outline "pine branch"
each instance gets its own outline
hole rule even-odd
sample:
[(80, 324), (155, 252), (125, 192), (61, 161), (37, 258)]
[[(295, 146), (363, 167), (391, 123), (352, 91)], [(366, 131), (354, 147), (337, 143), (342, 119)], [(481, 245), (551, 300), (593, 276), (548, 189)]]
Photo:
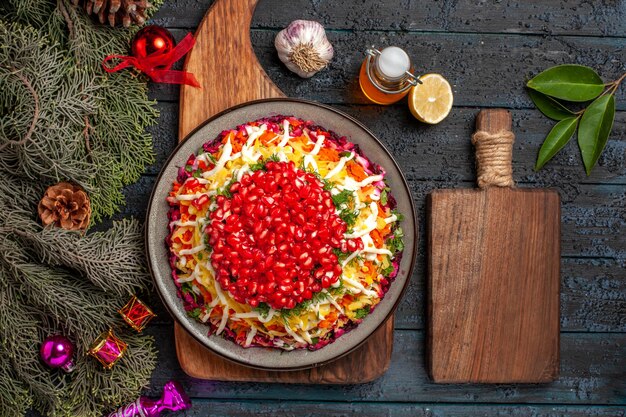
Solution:
[(94, 284), (103, 290), (114, 293), (121, 297), (127, 297), (131, 294), (141, 291), (150, 280), (145, 264), (142, 226), (135, 220), (125, 220), (114, 222), (111, 228), (104, 232), (92, 233), (84, 237), (78, 233), (56, 228), (42, 228), (35, 222), (21, 220), (25, 223), (18, 223), (11, 227), (12, 231), (17, 234), (24, 240), (24, 244), (34, 248), (41, 261), (53, 266), (65, 266), (81, 273)]
[[(124, 201), (121, 187), (138, 179), (145, 166), (153, 161), (151, 138), (144, 129), (155, 121), (157, 115), (153, 101), (147, 100), (145, 79), (125, 72), (107, 76), (99, 65), (107, 54), (126, 52), (130, 38), (136, 29), (120, 30), (94, 25), (81, 11), (69, 6), (68, 0), (8, 0), (0, 2), (0, 165), (0, 278), (0, 417), (24, 415), (31, 406), (44, 415), (68, 417), (97, 417), (135, 398), (157, 364), (152, 337), (130, 332), (116, 311), (127, 302), (129, 293), (146, 290), (149, 282), (144, 263), (142, 230), (138, 222), (131, 220), (115, 223), (109, 231), (83, 235), (56, 229), (43, 229), (37, 220), (36, 207), (46, 187), (61, 180), (74, 182), (84, 187), (91, 199), (94, 223), (115, 213)], [(44, 337), (56, 333), (64, 333), (77, 343), (77, 368), (71, 375), (44, 367), (38, 357), (38, 347)], [(130, 346), (125, 356), (112, 370), (104, 370), (94, 359), (83, 354), (96, 336), (111, 325)]]
[[(107, 76), (99, 65), (106, 54), (125, 52), (128, 40), (115, 29), (94, 26), (88, 19), (71, 7), (67, 11), (73, 23), (74, 36), (68, 41), (60, 11), (53, 13), (48, 33), (40, 33), (28, 27), (0, 22), (0, 38), (6, 46), (0, 49), (0, 145), (4, 149), (0, 156), (0, 169), (22, 175), (49, 185), (64, 180), (74, 181), (87, 190), (91, 197), (94, 223), (116, 212), (124, 200), (120, 190), (124, 185), (136, 181), (147, 165), (154, 161), (150, 134), (145, 133), (145, 128), (156, 120), (157, 113), (151, 101), (147, 100), (145, 82), (126, 72)], [(65, 42), (72, 54), (65, 55), (60, 52)], [(86, 120), (89, 125), (89, 142), (85, 141)], [(31, 129), (34, 114), (38, 115), (39, 122)], [(27, 88), (30, 84), (36, 96)]]
[(156, 352), (154, 348), (154, 342), (152, 337), (128, 333), (124, 333), (119, 336), (129, 345), (127, 354), (110, 370), (105, 370), (98, 364), (89, 358), (79, 359), (70, 387), (74, 398), (69, 406), (75, 414), (66, 416), (94, 416), (102, 413), (102, 408), (111, 410), (121, 405), (135, 400), (139, 391), (147, 385), (152, 370), (156, 365)]
[(4, 349), (0, 349), (1, 354), (0, 357), (0, 417), (13, 417), (17, 415), (24, 415), (28, 409), (32, 406), (32, 397), (23, 382), (15, 377), (9, 358), (5, 354)]
[[(38, 347), (41, 339), (38, 326), (39, 321), (36, 312), (32, 311), (27, 305), (21, 304), (19, 298), (15, 298), (15, 294), (10, 294), (9, 289), (0, 290), (0, 356), (6, 357), (9, 361), (11, 373), (14, 379), (19, 379), (23, 385), (28, 391), (32, 399), (32, 405), (38, 410), (58, 408), (63, 390), (63, 385), (57, 383), (50, 378), (50, 371), (44, 368), (38, 357), (38, 350), (31, 347)], [(17, 400), (9, 400), (14, 403)]]
[(11, 274), (11, 285), (20, 292), (25, 303), (31, 305), (52, 319), (54, 323), (65, 329), (65, 331), (76, 336), (81, 344), (85, 346), (92, 342), (99, 333), (115, 323), (123, 324), (116, 311), (124, 305), (118, 298), (111, 297), (107, 294), (92, 287), (79, 277), (72, 276), (71, 272), (61, 269), (54, 269), (48, 266), (29, 262), (24, 255), (16, 250), (14, 245), (12, 250), (5, 240), (1, 246), (2, 250), (0, 259), (3, 269)]

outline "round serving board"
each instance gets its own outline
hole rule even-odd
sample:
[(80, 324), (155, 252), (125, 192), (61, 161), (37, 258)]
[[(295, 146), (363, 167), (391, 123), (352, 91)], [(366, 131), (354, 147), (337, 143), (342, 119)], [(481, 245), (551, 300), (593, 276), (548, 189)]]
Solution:
[[(195, 74), (203, 88), (199, 89), (182, 85), (180, 99), (179, 136), (181, 140), (206, 120), (225, 109), (252, 100), (277, 97), (285, 97), (283, 93), (274, 85), (258, 62), (252, 47), (249, 34), (251, 21), (257, 0), (216, 0), (207, 13), (196, 32), (196, 45), (186, 57), (185, 70)], [(295, 383), (343, 384), (364, 383), (380, 377), (389, 367), (393, 343), (393, 316), (388, 320), (357, 349), (329, 364), (300, 371), (269, 371), (247, 367), (228, 360), (208, 350), (178, 324), (175, 325), (176, 352), (182, 369), (193, 378), (229, 381), (249, 381)]]

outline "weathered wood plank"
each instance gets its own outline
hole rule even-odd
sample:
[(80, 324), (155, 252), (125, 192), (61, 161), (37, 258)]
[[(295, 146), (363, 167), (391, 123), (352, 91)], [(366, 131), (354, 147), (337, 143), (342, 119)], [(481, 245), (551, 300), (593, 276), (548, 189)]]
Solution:
[[(620, 273), (623, 269), (614, 261), (606, 259), (563, 258), (561, 262), (561, 302), (560, 323), (562, 331), (613, 332), (626, 332), (626, 282)], [(425, 326), (426, 302), (425, 265), (424, 256), (419, 256), (416, 270), (395, 315), (395, 328), (407, 330), (423, 330)], [(156, 294), (151, 294), (148, 301), (158, 315), (154, 322), (169, 324), (172, 320)]]
[(218, 399), (236, 398), (240, 400), (264, 399), (269, 400), (297, 400), (305, 398), (310, 401), (378, 401), (421, 402), (504, 403), (515, 404), (523, 402), (538, 404), (624, 404), (626, 396), (626, 381), (623, 377), (623, 371), (626, 367), (626, 334), (595, 334), (573, 333), (563, 334), (561, 345), (561, 377), (553, 383), (521, 385), (434, 384), (428, 380), (424, 365), (424, 336), (422, 332), (400, 330), (395, 332), (394, 352), (390, 369), (383, 377), (373, 382), (361, 385), (329, 386), (244, 383), (225, 383), (195, 380), (184, 375), (178, 366), (171, 341), (173, 329), (169, 326), (151, 326), (149, 332), (155, 335), (160, 349), (159, 358), (160, 365), (153, 376), (150, 394), (157, 395), (160, 386), (173, 377), (182, 381), (190, 396)]
[[(365, 123), (384, 143), (402, 167), (406, 175), (415, 180), (442, 181), (475, 181), (474, 159), (470, 136), (474, 128), (474, 119), (479, 109), (471, 108), (453, 108), (449, 117), (437, 126), (429, 126), (416, 121), (404, 107), (361, 106), (335, 105), (334, 107), (351, 115)], [(513, 110), (514, 130), (517, 136), (513, 158), (515, 181), (535, 184), (542, 187), (570, 188), (579, 183), (597, 183), (626, 184), (626, 112), (618, 112), (615, 119), (613, 133), (601, 158), (590, 177), (586, 176), (576, 141), (572, 140), (560, 153), (539, 172), (533, 170), (538, 150), (554, 122), (543, 116), (536, 110)], [(176, 145), (176, 134), (178, 127), (178, 104), (161, 102), (157, 105), (161, 114), (158, 124), (148, 129), (153, 135), (156, 154), (156, 163), (148, 169), (148, 173), (156, 174)]]
[(622, 417), (626, 415), (623, 407), (615, 406), (567, 406), (521, 405), (512, 406), (506, 405), (497, 406), (491, 405), (453, 405), (433, 403), (420, 404), (402, 403), (345, 403), (301, 401), (283, 401), (279, 402), (266, 400), (252, 400), (238, 401), (193, 399), (193, 407), (187, 413), (187, 417), (228, 416), (274, 416), (279, 415), (283, 417), (314, 417), (322, 415), (329, 417), (361, 416), (374, 417), (399, 417), (403, 416), (422, 417), (473, 417), (484, 416), (517, 417), (565, 417)]
[[(467, 1), (463, 2), (444, 1), (430, 2), (411, 1), (391, 2), (383, 0), (352, 2), (345, 8), (345, 3), (329, 0), (290, 0), (288, 7), (283, 0), (264, 0), (259, 2), (252, 24), (252, 28), (283, 28), (295, 19), (317, 20), (330, 29), (365, 30), (473, 32), (537, 34), (557, 34), (603, 36), (623, 36), (626, 32), (626, 5), (622, 2), (590, 2), (583, 0), (570, 1), (562, 0), (547, 0), (540, 3), (517, 0), (498, 2)], [(174, 2), (165, 2), (154, 19), (158, 24), (174, 27), (192, 28), (197, 26), (213, 0), (181, 0)]]
[[(273, 43), (276, 31), (270, 30), (253, 30), (251, 36), (253, 45), (260, 62), (270, 77), (287, 96), (304, 98), (329, 103), (368, 103), (358, 87), (357, 73), (364, 56), (364, 49), (370, 45), (395, 45), (404, 48), (414, 60), (417, 72), (437, 72), (443, 74), (453, 86), (456, 106), (478, 106), (516, 108), (528, 108), (533, 105), (524, 90), (526, 81), (543, 70), (556, 64), (573, 63), (588, 65), (597, 69), (605, 81), (617, 79), (626, 69), (623, 57), (626, 39), (603, 38), (524, 36), (498, 34), (394, 33), (362, 32), (331, 32), (328, 37), (335, 47), (335, 57), (329, 68), (310, 79), (301, 79), (292, 73), (279, 61)], [(177, 87), (154, 83), (150, 89), (152, 97), (161, 100), (178, 100)], [(626, 109), (626, 87), (617, 92), (617, 107), (622, 110)], [(174, 34), (180, 38), (187, 31), (175, 30)], [(403, 101), (394, 106), (407, 107)]]
[[(562, 197), (562, 255), (569, 257), (613, 258), (620, 267), (626, 266), (626, 217), (624, 213), (624, 203), (626, 199), (626, 186), (604, 185), (598, 186), (582, 184), (575, 187), (574, 192), (567, 190), (560, 190)], [(125, 192), (127, 203), (120, 216), (130, 215), (143, 218), (155, 178), (150, 176), (144, 176), (137, 183), (126, 188)], [(431, 182), (415, 180), (408, 175), (408, 181), (420, 215), (424, 212), (424, 200), (426, 193), (435, 188), (471, 188), (474, 184), (466, 182)]]

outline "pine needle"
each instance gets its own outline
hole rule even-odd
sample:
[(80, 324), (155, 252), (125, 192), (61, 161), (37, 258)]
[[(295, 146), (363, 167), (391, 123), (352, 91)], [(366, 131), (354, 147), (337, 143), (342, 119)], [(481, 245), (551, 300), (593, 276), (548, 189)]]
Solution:
[[(100, 66), (102, 59), (112, 53), (125, 54), (135, 29), (117, 29), (96, 25), (79, 9), (72, 7), (67, 0), (2, 0), (0, 4), (0, 196), (0, 417), (25, 416), (31, 407), (43, 415), (63, 417), (92, 417), (101, 416), (136, 398), (157, 365), (153, 337), (133, 333), (117, 313), (133, 293), (145, 293), (149, 287), (149, 276), (145, 265), (142, 226), (136, 219), (116, 222), (106, 231), (84, 234), (53, 228), (43, 228), (37, 218), (37, 205), (46, 187), (63, 180), (82, 185), (90, 196), (93, 224), (116, 213), (124, 202), (122, 187), (137, 180), (147, 165), (153, 162), (152, 138), (145, 130), (158, 116), (153, 102), (147, 99), (145, 78), (125, 72), (107, 75)], [(76, 343), (76, 370), (70, 374), (48, 368), (39, 360), (38, 349), (46, 335), (63, 333)], [(110, 371), (85, 354), (96, 335), (112, 326), (129, 347), (127, 353)]]

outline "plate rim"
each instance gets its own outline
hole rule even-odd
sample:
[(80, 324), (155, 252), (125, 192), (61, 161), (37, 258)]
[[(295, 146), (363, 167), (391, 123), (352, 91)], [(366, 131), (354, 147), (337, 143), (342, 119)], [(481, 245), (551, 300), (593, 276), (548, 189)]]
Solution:
[[(407, 181), (395, 158), (387, 148), (370, 129), (354, 117), (329, 105), (310, 100), (286, 97), (273, 97), (275, 98), (258, 99), (244, 102), (225, 109), (206, 119), (187, 134), (183, 140), (178, 142), (162, 166), (155, 180), (149, 199), (145, 217), (144, 236), (144, 248), (148, 269), (154, 286), (162, 303), (172, 318), (197, 342), (212, 353), (228, 361), (244, 367), (266, 371), (285, 372), (312, 369), (334, 362), (354, 352), (365, 344), (372, 335), (382, 328), (395, 313), (406, 292), (415, 268), (419, 251), (419, 226), (414, 199)], [(158, 184), (175, 156), (186, 142), (200, 130), (213, 121), (232, 112), (248, 106), (270, 102), (291, 102), (311, 105), (315, 107), (319, 107), (337, 114), (356, 124), (381, 146), (390, 158), (400, 176), (403, 185), (409, 197), (409, 202), (414, 225), (414, 249), (410, 256), (411, 257), (406, 279), (402, 288), (386, 317), (361, 340), (352, 347), (344, 352), (329, 359), (301, 366), (296, 366), (276, 368), (252, 364), (225, 355), (208, 345), (196, 335), (188, 323), (180, 319), (169, 305), (161, 291), (156, 279), (156, 275), (153, 269), (149, 246), (150, 242), (148, 226)], [(403, 251), (403, 257), (407, 255)]]

